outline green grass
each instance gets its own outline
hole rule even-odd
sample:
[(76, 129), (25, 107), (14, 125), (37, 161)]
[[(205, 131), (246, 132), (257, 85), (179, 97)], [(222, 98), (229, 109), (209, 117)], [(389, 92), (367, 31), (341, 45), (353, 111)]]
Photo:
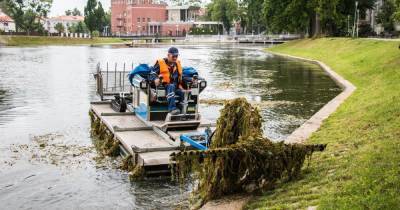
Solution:
[(55, 37), (37, 36), (0, 36), (0, 45), (13, 46), (24, 46), (47, 45), (88, 45), (105, 44), (124, 43), (123, 39), (115, 38), (95, 38), (91, 39), (75, 38)]
[(322, 39), (293, 41), (270, 49), (271, 51), (320, 60), (328, 65), (334, 70), (356, 86), (357, 90), (323, 124), (321, 128), (309, 139), (308, 143), (327, 143), (328, 147), (325, 152), (314, 155), (309, 166), (305, 168), (302, 176), (299, 180), (280, 184), (275, 190), (269, 191), (251, 201), (246, 207), (250, 209), (256, 208), (267, 209), (305, 209), (311, 206), (317, 206), (321, 209), (400, 209), (400, 55), (399, 42), (390, 42), (362, 39), (326, 38)]

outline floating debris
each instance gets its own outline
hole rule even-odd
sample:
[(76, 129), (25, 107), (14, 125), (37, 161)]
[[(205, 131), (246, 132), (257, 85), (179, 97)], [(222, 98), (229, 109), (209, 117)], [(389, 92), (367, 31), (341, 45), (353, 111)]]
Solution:
[(232, 89), (236, 86), (235, 85), (233, 82), (229, 81), (224, 81), (224, 82), (216, 84), (215, 86), (216, 88), (221, 90), (221, 89), (223, 90), (228, 89)]
[(219, 198), (226, 195), (243, 192), (251, 192), (256, 190), (272, 188), (277, 181), (285, 178), (291, 180), (299, 175), (304, 162), (307, 157), (311, 157), (312, 153), (316, 151), (323, 151), (327, 145), (310, 145), (274, 143), (267, 139), (262, 137), (262, 119), (258, 108), (254, 107), (243, 98), (239, 98), (225, 103), (225, 107), (221, 111), (221, 115), (217, 122), (217, 128), (211, 143), (210, 149), (205, 151), (183, 151), (171, 154), (171, 162), (177, 165), (173, 169), (173, 173), (178, 180), (183, 182), (189, 177), (193, 177), (198, 180), (198, 184), (192, 194), (195, 195), (194, 208), (200, 207), (209, 200)]
[[(281, 105), (289, 105), (296, 104), (296, 102), (286, 101), (249, 101), (250, 104), (254, 106), (259, 106), (257, 107), (264, 108), (273, 107)], [(231, 100), (225, 99), (201, 99), (200, 102), (201, 104), (212, 105), (224, 105)]]
[(213, 105), (223, 105), (230, 100), (224, 99), (200, 99), (200, 104)]
[[(4, 162), (10, 166), (14, 165), (18, 160), (25, 160), (32, 163), (49, 164), (57, 166), (64, 169), (69, 169), (66, 171), (70, 171), (70, 169), (86, 167), (88, 166), (87, 162), (92, 162), (96, 156), (96, 153), (92, 151), (94, 151), (94, 147), (90, 146), (73, 144), (69, 144), (67, 138), (63, 135), (56, 133), (44, 134), (46, 135), (32, 136), (31, 139), (31, 143), (27, 144), (14, 144), (10, 145), (8, 152), (14, 153), (12, 155), (8, 155), (11, 159)], [(103, 161), (103, 162), (98, 164), (110, 165)]]

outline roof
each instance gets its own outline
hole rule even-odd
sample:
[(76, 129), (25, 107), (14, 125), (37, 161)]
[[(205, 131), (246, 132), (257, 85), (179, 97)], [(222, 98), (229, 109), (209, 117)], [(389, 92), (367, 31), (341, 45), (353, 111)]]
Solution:
[(192, 9), (194, 10), (199, 9), (201, 8), (197, 6), (193, 6), (186, 5), (182, 6), (167, 6), (167, 10), (185, 10)]
[(56, 16), (58, 17), (54, 17), (48, 18), (48, 20), (59, 21), (84, 21), (84, 16)]
[(6, 15), (1, 15), (0, 18), (0, 22), (14, 22), (14, 20), (10, 17)]

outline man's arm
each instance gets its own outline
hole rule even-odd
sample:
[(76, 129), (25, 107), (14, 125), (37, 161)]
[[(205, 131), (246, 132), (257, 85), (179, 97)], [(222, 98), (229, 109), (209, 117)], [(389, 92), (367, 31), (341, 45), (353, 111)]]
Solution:
[(156, 61), (155, 65), (153, 66), (153, 70), (158, 76), (160, 72), (160, 66), (158, 61)]
[(153, 69), (150, 76), (150, 80), (153, 81), (154, 81), (155, 85), (158, 86), (160, 82), (159, 78), (160, 72), (160, 66), (158, 62), (158, 60), (153, 67)]

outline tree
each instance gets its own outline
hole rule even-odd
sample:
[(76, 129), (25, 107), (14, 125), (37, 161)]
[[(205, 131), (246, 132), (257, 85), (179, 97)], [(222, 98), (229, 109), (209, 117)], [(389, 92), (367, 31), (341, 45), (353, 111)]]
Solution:
[(66, 10), (65, 13), (66, 16), (71, 16), (72, 15), (72, 11), (70, 10)]
[(292, 33), (304, 33), (310, 25), (313, 15), (312, 3), (306, 0), (283, 0), (279, 1), (271, 0), (265, 0), (263, 7), (263, 18), (269, 30), (275, 33), (289, 32)]
[(80, 22), (73, 24), (68, 28), (69, 32), (74, 33), (87, 33), (88, 31), (88, 30), (84, 22), (80, 21)]
[[(356, 0), (282, 0), (278, 1), (274, 0), (265, 0), (263, 4), (263, 9), (262, 13), (265, 25), (267, 25), (269, 30), (276, 32), (308, 33), (310, 36), (331, 35), (339, 36), (347, 34), (348, 21), (352, 23), (355, 10), (355, 4)], [(367, 9), (373, 9), (376, 0), (357, 0), (361, 17)]]
[(238, 6), (237, 15), (240, 25), (240, 26), (245, 34), (247, 33), (247, 28), (249, 24), (248, 23), (247, 7), (244, 3), (239, 3)]
[(82, 16), (82, 14), (79, 9), (75, 8), (72, 10), (66, 10), (65, 13), (66, 16)]
[(54, 28), (56, 28), (54, 29), (58, 31), (58, 33), (64, 33), (65, 32), (65, 28), (63, 24), (61, 23), (57, 23)]
[(393, 15), (393, 19), (396, 21), (399, 21), (400, 23), (400, 0), (395, 0), (394, 3), (396, 7), (396, 10)]
[(43, 31), (43, 27), (40, 21), (45, 18), (50, 10), (52, 4), (52, 0), (4, 0), (3, 5), (4, 12), (12, 18), (14, 19), (16, 26), (16, 31), (21, 30), (25, 31), (29, 35), (33, 31), (40, 32), (38, 31)]
[(96, 31), (97, 26), (96, 19), (96, 13), (97, 1), (95, 0), (88, 0), (87, 4), (84, 10), (84, 13), (85, 17), (84, 21), (90, 32), (91, 34), (95, 29)]
[(82, 15), (81, 11), (77, 8), (74, 8), (72, 12), (70, 13), (74, 16), (82, 16)]
[[(244, 0), (243, 4), (242, 6), (246, 7), (246, 11), (245, 14), (252, 14), (247, 16), (247, 18), (243, 18), (243, 16), (240, 16), (240, 22), (244, 21), (244, 23), (247, 23), (247, 27), (253, 32), (257, 32), (258, 33), (265, 28), (263, 22), (263, 15), (261, 11), (260, 13), (260, 9), (262, 8), (264, 1), (262, 0)], [(243, 14), (244, 11), (240, 12)], [(240, 15), (240, 14), (241, 13), (237, 14)]]
[(238, 17), (237, 16), (237, 10), (238, 6), (236, 0), (213, 0), (208, 6), (208, 8), (210, 12), (211, 19), (215, 21), (219, 21), (222, 22), (223, 26), (224, 26), (227, 33), (229, 34), (232, 24), (233, 20)]
[(106, 24), (106, 13), (105, 13), (101, 3), (96, 0), (88, 0), (87, 4), (84, 10), (85, 19), (84, 21), (90, 33), (93, 33), (93, 31), (102, 31), (104, 27)]
[(106, 14), (102, 6), (101, 2), (98, 2), (98, 5), (96, 11), (95, 9), (96, 25), (96, 30), (99, 31), (103, 31), (104, 26), (106, 26)]
[(395, 6), (394, 1), (390, 0), (384, 0), (383, 3), (383, 4), (377, 16), (377, 22), (383, 26), (384, 30), (388, 32), (392, 32), (394, 29), (394, 19), (395, 21), (393, 14), (394, 15), (396, 9)]

